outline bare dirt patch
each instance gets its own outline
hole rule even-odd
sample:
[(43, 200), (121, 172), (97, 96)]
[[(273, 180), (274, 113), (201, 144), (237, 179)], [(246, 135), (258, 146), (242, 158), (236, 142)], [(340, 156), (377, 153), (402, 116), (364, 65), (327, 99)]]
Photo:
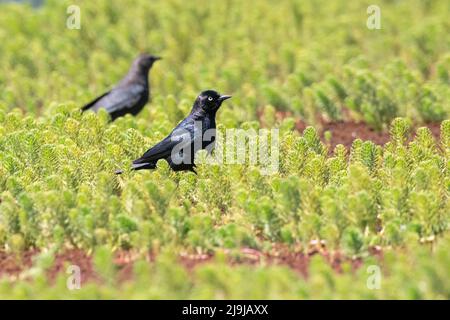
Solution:
[[(321, 131), (320, 132), (321, 137), (325, 142), (324, 133), (327, 131), (331, 132), (331, 140), (327, 143), (330, 147), (331, 151), (335, 148), (337, 144), (343, 144), (348, 150), (355, 139), (360, 139), (364, 141), (369, 140), (374, 143), (382, 146), (390, 140), (390, 136), (388, 132), (384, 131), (380, 132), (375, 130), (365, 123), (361, 122), (348, 121), (346, 122), (340, 121), (342, 122), (334, 122), (324, 123)], [(437, 141), (440, 137), (440, 123), (429, 123), (422, 126), (428, 127)], [(415, 136), (415, 130), (421, 126), (416, 126), (414, 130), (412, 130), (409, 141), (413, 140)]]
[[(328, 146), (331, 153), (337, 145), (340, 144), (344, 145), (349, 150), (354, 140), (359, 139), (364, 141), (369, 140), (378, 145), (383, 145), (391, 139), (388, 131), (377, 131), (372, 128), (366, 123), (352, 120), (338, 121), (334, 121), (330, 122), (323, 119), (319, 119), (320, 125), (317, 129), (322, 141)], [(439, 140), (440, 136), (440, 123), (429, 123), (421, 125), (415, 125), (408, 140), (410, 141), (414, 138), (416, 129), (422, 126), (429, 128), (436, 140)], [(301, 133), (309, 125), (302, 120), (296, 117), (295, 125), (295, 129)], [(277, 112), (276, 115), (277, 121), (281, 121), (287, 117), (293, 117), (292, 113), (288, 112)], [(331, 133), (331, 139), (327, 142), (324, 135), (327, 131)]]
[(325, 142), (329, 145), (332, 151), (338, 144), (343, 144), (348, 150), (352, 144), (355, 139), (369, 140), (379, 145), (383, 145), (389, 141), (389, 133), (385, 132), (378, 132), (371, 128), (366, 124), (362, 122), (359, 123), (351, 121), (353, 122), (336, 122), (324, 123), (322, 129), (320, 133), (322, 139), (325, 141), (324, 135), (328, 130), (331, 134), (331, 138), (329, 142)]
[(79, 267), (82, 271), (82, 275), (81, 279), (82, 283), (88, 281), (96, 281), (101, 280), (94, 271), (92, 260), (92, 257), (82, 250), (78, 249), (71, 249), (64, 252), (55, 256), (55, 260), (53, 266), (47, 270), (47, 275), (50, 281), (54, 281), (60, 273), (65, 273), (69, 265), (75, 265)]
[(18, 254), (12, 253), (7, 253), (3, 251), (0, 251), (0, 277), (7, 275), (18, 275), (22, 270), (30, 268), (32, 265), (32, 257), (39, 251), (35, 250), (30, 250), (23, 253)]
[[(308, 270), (311, 258), (316, 255), (322, 256), (336, 272), (341, 273), (343, 264), (349, 264), (352, 270), (357, 270), (362, 264), (362, 259), (349, 257), (338, 251), (328, 251), (323, 244), (310, 245), (306, 251), (293, 249), (283, 244), (275, 244), (271, 251), (265, 252), (250, 248), (243, 248), (237, 251), (224, 251), (226, 264), (233, 266), (247, 265), (252, 266), (267, 266), (272, 265), (285, 266), (293, 270), (303, 277), (308, 277)], [(80, 249), (69, 249), (56, 255), (53, 264), (46, 272), (50, 282), (54, 282), (58, 275), (65, 274), (69, 265), (78, 265), (82, 271), (81, 283), (92, 282), (101, 283), (104, 279), (95, 271), (92, 255)], [(34, 256), (40, 252), (36, 250), (30, 250), (20, 254), (8, 253), (0, 250), (0, 277), (7, 277), (15, 279), (32, 267)], [(122, 250), (115, 252), (113, 261), (116, 271), (116, 281), (120, 283), (133, 279), (133, 264), (139, 258), (143, 258), (141, 254), (131, 251)], [(181, 253), (178, 257), (178, 262), (190, 272), (194, 271), (196, 267), (212, 262), (215, 258), (214, 254), (197, 254)], [(144, 258), (150, 263), (154, 262), (156, 256), (149, 251)], [(380, 249), (372, 249), (371, 253), (381, 259), (382, 255)]]

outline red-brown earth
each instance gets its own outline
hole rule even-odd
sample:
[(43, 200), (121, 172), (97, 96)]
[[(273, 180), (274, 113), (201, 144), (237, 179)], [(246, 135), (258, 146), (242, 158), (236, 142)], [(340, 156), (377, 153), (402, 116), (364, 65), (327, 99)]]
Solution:
[[(304, 277), (308, 277), (308, 269), (311, 258), (316, 255), (322, 256), (336, 272), (340, 273), (344, 263), (348, 264), (352, 270), (356, 270), (361, 266), (362, 262), (360, 258), (346, 256), (339, 251), (328, 251), (323, 244), (311, 244), (307, 250), (293, 250), (282, 244), (275, 244), (273, 249), (267, 252), (249, 248), (243, 248), (237, 252), (224, 251), (225, 261), (229, 266), (247, 265), (256, 266), (277, 265), (286, 266)], [(92, 256), (81, 249), (68, 249), (56, 255), (53, 264), (46, 272), (49, 280), (53, 282), (59, 274), (65, 274), (69, 265), (76, 265), (80, 267), (82, 283), (89, 282), (102, 282), (102, 277), (95, 270)], [(20, 278), (33, 266), (33, 258), (38, 254), (38, 250), (29, 250), (19, 254), (0, 251), (0, 278), (7, 277), (14, 279)], [(144, 255), (132, 251), (120, 250), (115, 252), (113, 260), (116, 271), (117, 281), (124, 282), (133, 278), (133, 265), (135, 261), (144, 259), (150, 263), (155, 262), (156, 254), (149, 252)], [(183, 253), (178, 256), (179, 263), (191, 273), (197, 266), (206, 264), (214, 261), (214, 254), (193, 254)], [(370, 253), (382, 260), (381, 248), (373, 247)]]
[[(331, 153), (337, 145), (340, 144), (344, 145), (348, 150), (355, 139), (360, 139), (364, 141), (369, 140), (379, 145), (383, 145), (389, 141), (389, 132), (385, 131), (377, 131), (369, 126), (368, 124), (362, 121), (359, 122), (354, 120), (338, 121), (326, 121), (322, 119), (319, 120), (320, 126), (318, 129), (321, 139), (328, 146)], [(440, 137), (440, 122), (433, 122), (420, 125), (415, 125), (413, 130), (411, 130), (410, 140), (414, 139), (415, 131), (420, 126), (428, 127), (437, 141)], [(301, 119), (295, 117), (295, 129), (301, 133), (309, 125)], [(282, 111), (276, 113), (276, 118), (279, 122), (288, 117), (293, 117), (291, 112), (280, 112)], [(331, 140), (327, 142), (324, 136), (327, 131), (331, 133)]]

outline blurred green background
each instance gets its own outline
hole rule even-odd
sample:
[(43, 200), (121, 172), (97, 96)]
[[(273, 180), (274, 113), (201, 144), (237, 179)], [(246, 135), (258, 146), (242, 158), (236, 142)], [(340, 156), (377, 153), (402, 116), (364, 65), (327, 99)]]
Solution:
[[(122, 77), (137, 54), (144, 51), (164, 56), (164, 60), (152, 70), (151, 79), (155, 101), (152, 109), (163, 107), (169, 96), (185, 106), (183, 112), (188, 109), (193, 98), (203, 89), (212, 88), (233, 94), (235, 107), (224, 110), (224, 121), (232, 125), (257, 118), (258, 110), (269, 112), (271, 108), (291, 111), (313, 125), (321, 115), (333, 120), (344, 117), (342, 108), (351, 108), (353, 118), (365, 120), (378, 129), (385, 128), (395, 116), (408, 116), (418, 122), (441, 121), (448, 117), (449, 110), (450, 28), (448, 18), (450, 4), (446, 1), (378, 1), (381, 12), (381, 30), (369, 30), (366, 26), (368, 1), (280, 1), (275, 4), (270, 1), (128, 1), (49, 1), (35, 10), (22, 5), (2, 5), (0, 68), (1, 102), (9, 109), (17, 107), (38, 114), (45, 112), (53, 102), (60, 103), (72, 101), (80, 105), (111, 86)], [(67, 7), (74, 4), (81, 8), (81, 30), (71, 30), (66, 27)], [(166, 115), (178, 119), (180, 114)], [(149, 111), (141, 116), (147, 120)]]

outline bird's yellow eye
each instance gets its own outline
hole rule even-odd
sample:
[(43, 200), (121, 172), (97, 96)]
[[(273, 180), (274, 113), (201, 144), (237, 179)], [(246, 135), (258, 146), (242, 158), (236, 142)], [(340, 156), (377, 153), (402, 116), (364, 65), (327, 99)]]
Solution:
[(211, 101), (214, 99), (212, 97), (208, 97), (208, 100)]

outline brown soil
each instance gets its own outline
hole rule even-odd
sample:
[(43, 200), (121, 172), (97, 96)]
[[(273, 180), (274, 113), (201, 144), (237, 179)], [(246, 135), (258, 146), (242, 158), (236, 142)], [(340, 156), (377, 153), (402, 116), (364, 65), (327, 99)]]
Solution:
[[(359, 122), (349, 121), (345, 122), (341, 121), (342, 122), (331, 122), (323, 124), (320, 134), (324, 142), (324, 133), (327, 131), (331, 132), (331, 140), (326, 144), (330, 146), (330, 151), (334, 150), (337, 144), (343, 144), (348, 149), (350, 148), (354, 140), (358, 138), (364, 141), (369, 140), (379, 145), (383, 145), (389, 141), (390, 137), (388, 132), (380, 132), (376, 131), (363, 122)], [(429, 123), (424, 125), (429, 128), (436, 140), (440, 139), (440, 123)], [(416, 133), (412, 133), (409, 139), (410, 142), (414, 137)]]
[[(300, 250), (293, 250), (282, 244), (276, 244), (270, 252), (264, 252), (249, 248), (243, 248), (237, 252), (225, 251), (225, 259), (227, 264), (232, 266), (245, 265), (277, 265), (286, 266), (297, 272), (304, 277), (308, 277), (308, 268), (311, 257), (315, 255), (321, 255), (337, 273), (342, 272), (343, 263), (349, 264), (354, 271), (362, 265), (361, 259), (348, 257), (337, 251), (328, 251), (323, 244), (312, 244), (306, 251)], [(81, 283), (92, 282), (100, 283), (105, 280), (111, 280), (102, 278), (94, 269), (92, 256), (80, 249), (71, 249), (56, 255), (53, 265), (47, 271), (47, 275), (50, 282), (54, 282), (58, 275), (65, 274), (69, 265), (76, 265), (81, 268)], [(19, 255), (0, 251), (0, 277), (18, 278), (33, 265), (33, 256), (38, 255), (38, 250), (29, 250)], [(131, 251), (117, 251), (114, 256), (114, 265), (116, 269), (116, 279), (113, 280), (122, 283), (133, 279), (133, 264), (138, 258), (143, 256)], [(178, 261), (190, 272), (198, 266), (214, 261), (214, 254), (189, 254), (185, 253), (179, 255)], [(145, 259), (151, 263), (156, 259), (154, 254), (148, 253)], [(381, 250), (372, 248), (371, 253), (381, 259)]]
[(331, 134), (331, 138), (328, 144), (330, 146), (330, 150), (333, 150), (337, 144), (342, 144), (348, 149), (350, 148), (354, 140), (358, 138), (362, 140), (370, 140), (376, 144), (383, 145), (389, 141), (389, 134), (385, 132), (378, 132), (369, 127), (365, 123), (347, 122), (334, 122), (330, 123), (325, 123), (321, 131), (321, 137), (324, 138), (324, 133), (328, 130)]
[(77, 249), (71, 249), (67, 250), (63, 253), (56, 255), (55, 260), (53, 265), (47, 272), (48, 277), (50, 281), (54, 281), (59, 274), (65, 273), (69, 265), (77, 265), (80, 269), (82, 273), (81, 278), (82, 283), (83, 283), (89, 280), (94, 281), (98, 281), (101, 279), (95, 274), (92, 262), (92, 258), (85, 252), (81, 250)]
[[(328, 122), (322, 119), (320, 120), (321, 126), (319, 133), (323, 142), (329, 146), (330, 153), (332, 152), (337, 145), (340, 144), (344, 145), (348, 150), (355, 139), (370, 140), (376, 144), (383, 145), (389, 141), (389, 133), (385, 131), (380, 132), (373, 129), (367, 124), (363, 122), (357, 122), (353, 120)], [(434, 137), (438, 140), (440, 136), (440, 123), (429, 123), (427, 124), (414, 126), (416, 128), (423, 126), (429, 127)], [(296, 119), (296, 130), (302, 133), (304, 129), (309, 125), (300, 119)], [(285, 117), (292, 117), (292, 113), (288, 112), (280, 112), (282, 111), (276, 113), (276, 117), (278, 121), (282, 121)], [(328, 131), (331, 133), (331, 138), (329, 142), (325, 141), (324, 133)], [(410, 140), (412, 140), (415, 134), (411, 134)]]
[(35, 250), (30, 250), (21, 254), (7, 253), (0, 250), (0, 277), (6, 275), (18, 275), (22, 270), (30, 268), (32, 265), (32, 257), (38, 252)]

